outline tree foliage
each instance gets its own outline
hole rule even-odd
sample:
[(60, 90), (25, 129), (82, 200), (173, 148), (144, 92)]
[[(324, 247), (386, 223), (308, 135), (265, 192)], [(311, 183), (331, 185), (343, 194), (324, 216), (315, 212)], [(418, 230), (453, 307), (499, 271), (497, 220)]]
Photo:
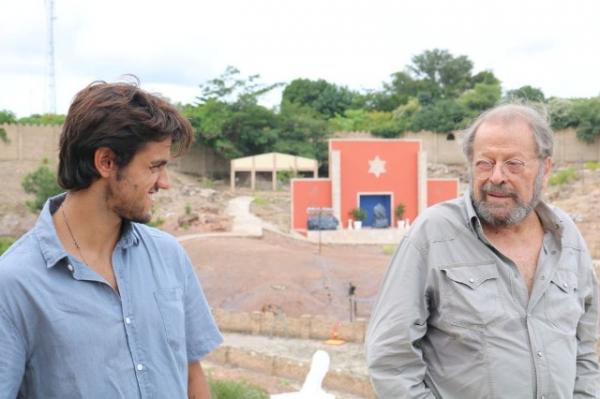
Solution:
[(5, 110), (0, 110), (0, 124), (4, 124), (15, 123), (17, 120), (15, 115), (13, 112), (3, 109)]
[(22, 124), (45, 125), (60, 125), (64, 124), (65, 119), (65, 115), (57, 114), (33, 114), (26, 117), (18, 118), (17, 122)]
[(347, 109), (351, 108), (357, 95), (346, 87), (338, 86), (321, 79), (315, 81), (306, 79), (295, 79), (285, 87), (282, 95), (281, 108), (294, 104), (304, 106), (308, 106), (326, 118), (331, 118), (337, 115), (343, 114)]
[(26, 204), (32, 212), (37, 212), (42, 209), (47, 199), (55, 195), (60, 194), (63, 190), (57, 183), (56, 175), (44, 164), (39, 167), (34, 171), (26, 175), (21, 182), (22, 187), (26, 193), (34, 195), (34, 201), (28, 201)]
[(546, 101), (544, 94), (541, 89), (533, 87), (529, 85), (525, 85), (517, 89), (510, 90), (506, 93), (506, 97), (510, 100), (518, 100), (526, 102), (538, 102), (542, 103)]

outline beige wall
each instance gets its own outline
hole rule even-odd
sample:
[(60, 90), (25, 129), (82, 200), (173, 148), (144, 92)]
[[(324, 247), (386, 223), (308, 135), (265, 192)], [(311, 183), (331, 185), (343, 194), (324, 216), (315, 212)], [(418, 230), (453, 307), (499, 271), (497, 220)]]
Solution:
[[(7, 124), (0, 126), (6, 130), (9, 143), (0, 142), (0, 160), (42, 160), (46, 158), (52, 162), (57, 159), (58, 143), (59, 137), (62, 126), (19, 125)], [(183, 172), (212, 177), (224, 177), (229, 175), (229, 162), (209, 148), (195, 144), (187, 155), (174, 162), (175, 169)], [(448, 141), (446, 134), (435, 133), (423, 131), (418, 133), (406, 133), (402, 138), (411, 139), (417, 139), (422, 141), (423, 149), (427, 154), (427, 158), (429, 163), (460, 164), (465, 163), (460, 146), (460, 136), (455, 134), (455, 141)], [(590, 144), (577, 140), (574, 128), (556, 132), (554, 159), (558, 162), (600, 161), (600, 139)], [(337, 137), (351, 137), (359, 134), (363, 136), (369, 133), (337, 133)]]
[[(454, 140), (450, 141), (447, 134), (437, 133), (426, 131), (416, 133), (410, 132), (403, 135), (402, 138), (413, 140), (421, 140), (422, 144), (422, 148), (427, 154), (428, 163), (441, 164), (463, 164), (465, 161), (460, 145), (462, 136), (458, 133), (454, 133)], [(574, 129), (568, 129), (555, 132), (555, 143), (554, 160), (557, 162), (575, 162), (600, 161), (600, 139), (590, 144), (583, 142), (576, 138), (576, 133)], [(349, 133), (337, 133), (336, 136), (341, 137), (364, 137), (369, 133), (361, 132), (351, 132)]]
[(58, 145), (59, 137), (62, 126), (15, 125), (11, 124), (9, 125), (0, 125), (6, 131), (9, 142), (7, 143), (0, 141), (0, 160), (4, 161), (9, 160), (37, 160), (42, 161), (45, 157), (50, 161), (55, 161), (58, 157)]
[(288, 317), (284, 315), (277, 315), (270, 312), (255, 311), (251, 312), (237, 312), (218, 308), (213, 310), (213, 315), (220, 329), (224, 331), (267, 336), (279, 336), (293, 338), (324, 340), (332, 338), (342, 339), (349, 342), (363, 343), (367, 328), (366, 320), (360, 318), (353, 322), (346, 321), (342, 322), (320, 316), (304, 315), (298, 318)]
[[(62, 126), (5, 124), (0, 126), (5, 129), (9, 143), (0, 142), (0, 161), (25, 160), (41, 161), (45, 158), (54, 163), (58, 158), (58, 145)], [(173, 168), (178, 171), (210, 177), (227, 177), (229, 173), (229, 161), (217, 154), (211, 149), (196, 143), (185, 156), (173, 161)]]

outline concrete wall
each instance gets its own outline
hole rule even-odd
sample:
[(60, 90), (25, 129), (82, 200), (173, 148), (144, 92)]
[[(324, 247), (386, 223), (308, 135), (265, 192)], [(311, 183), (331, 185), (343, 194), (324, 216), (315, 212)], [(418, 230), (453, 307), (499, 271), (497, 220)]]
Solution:
[[(415, 140), (421, 140), (422, 144), (422, 150), (427, 152), (428, 162), (442, 164), (463, 164), (465, 161), (461, 148), (461, 136), (460, 132), (452, 133), (453, 140), (447, 140), (452, 136), (445, 134), (423, 131), (417, 133), (409, 132), (401, 137), (405, 139)], [(554, 160), (558, 162), (575, 162), (600, 161), (600, 139), (590, 144), (583, 142), (576, 138), (576, 133), (574, 129), (568, 129), (555, 132), (555, 143)], [(370, 135), (364, 132), (351, 132), (349, 133), (337, 133), (336, 136), (341, 137), (369, 137)]]
[[(37, 160), (41, 161), (45, 158), (52, 162), (58, 161), (58, 145), (62, 126), (5, 124), (0, 126), (7, 132), (8, 143), (0, 142), (0, 161), (21, 160)], [(219, 155), (212, 149), (197, 143), (195, 143), (187, 154), (172, 161), (172, 169), (182, 172), (214, 178), (226, 178), (229, 174), (229, 160)]]
[(218, 154), (211, 148), (195, 142), (187, 154), (179, 158), (175, 159), (170, 163), (170, 167), (180, 172), (212, 178), (226, 179), (229, 177), (230, 161), (224, 157)]
[(0, 141), (0, 160), (4, 161), (17, 160), (37, 160), (41, 161), (45, 158), (52, 162), (58, 158), (58, 142), (62, 126), (53, 126), (23, 125), (5, 124), (0, 126), (6, 131), (9, 142), (7, 143)]
[(363, 343), (365, 338), (367, 323), (365, 319), (358, 319), (353, 322), (328, 319), (321, 316), (303, 315), (298, 318), (288, 317), (284, 315), (258, 311), (250, 312), (238, 312), (221, 309), (213, 309), (213, 315), (219, 327), (223, 331), (241, 333), (246, 334), (320, 340), (335, 338), (350, 342)]

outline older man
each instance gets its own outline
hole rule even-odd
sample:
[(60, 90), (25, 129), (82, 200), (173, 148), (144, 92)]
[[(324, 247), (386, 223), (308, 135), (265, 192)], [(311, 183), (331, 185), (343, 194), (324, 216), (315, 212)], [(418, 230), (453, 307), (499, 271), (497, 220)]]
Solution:
[(541, 193), (552, 169), (553, 134), (546, 120), (535, 109), (520, 105), (505, 105), (493, 109), (480, 116), (466, 132), (463, 150), (469, 162), (470, 188), (462, 198), (433, 207), (420, 216), (398, 248), (386, 276), (370, 322), (366, 346), (369, 371), (378, 397), (391, 399), (410, 398), (475, 399), (490, 398), (600, 398), (600, 374), (597, 355), (598, 289), (592, 263), (583, 239), (567, 214), (542, 202)]

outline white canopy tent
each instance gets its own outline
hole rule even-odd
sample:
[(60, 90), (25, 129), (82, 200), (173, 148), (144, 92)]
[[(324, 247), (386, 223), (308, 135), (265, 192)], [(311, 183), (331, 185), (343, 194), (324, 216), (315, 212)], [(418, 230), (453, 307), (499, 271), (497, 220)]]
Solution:
[(318, 160), (297, 156), (275, 152), (234, 159), (230, 161), (230, 180), (231, 190), (235, 190), (235, 178), (236, 172), (251, 172), (251, 187), (254, 191), (256, 183), (256, 172), (272, 172), (272, 189), (277, 190), (277, 171), (308, 172), (312, 172), (315, 179), (318, 175)]

